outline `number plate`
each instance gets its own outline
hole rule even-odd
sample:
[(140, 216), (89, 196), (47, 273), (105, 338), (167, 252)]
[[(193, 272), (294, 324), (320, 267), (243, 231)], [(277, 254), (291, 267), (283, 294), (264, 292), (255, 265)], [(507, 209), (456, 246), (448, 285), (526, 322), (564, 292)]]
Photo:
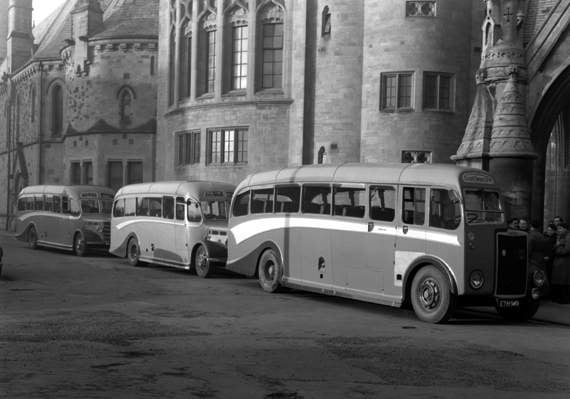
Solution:
[(498, 300), (498, 306), (501, 308), (508, 308), (519, 307), (520, 305), (520, 301), (515, 299), (511, 299), (509, 300)]

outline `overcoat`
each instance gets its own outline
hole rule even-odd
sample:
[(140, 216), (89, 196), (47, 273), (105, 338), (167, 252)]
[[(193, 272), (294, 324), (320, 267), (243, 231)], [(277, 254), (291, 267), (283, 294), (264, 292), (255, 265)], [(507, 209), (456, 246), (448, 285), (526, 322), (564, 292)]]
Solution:
[(552, 285), (570, 285), (570, 238), (567, 234), (563, 238), (558, 240), (554, 250), (554, 258), (551, 281)]

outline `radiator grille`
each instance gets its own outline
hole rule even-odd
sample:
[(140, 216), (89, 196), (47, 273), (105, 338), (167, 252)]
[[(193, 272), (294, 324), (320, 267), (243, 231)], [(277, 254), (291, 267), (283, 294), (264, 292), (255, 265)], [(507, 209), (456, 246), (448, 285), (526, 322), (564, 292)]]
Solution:
[(526, 293), (527, 274), (527, 239), (526, 235), (514, 235), (506, 233), (499, 233), (497, 236), (497, 267), (496, 294), (500, 296), (523, 295)]
[(109, 222), (104, 222), (103, 229), (103, 234), (104, 240), (106, 245), (110, 245), (111, 233), (111, 223)]

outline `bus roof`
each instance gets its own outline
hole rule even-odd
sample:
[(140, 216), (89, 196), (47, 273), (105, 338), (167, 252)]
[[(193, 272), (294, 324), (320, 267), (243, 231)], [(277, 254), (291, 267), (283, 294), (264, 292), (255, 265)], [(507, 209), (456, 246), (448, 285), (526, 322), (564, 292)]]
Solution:
[(310, 165), (263, 172), (252, 174), (245, 178), (238, 186), (236, 191), (248, 186), (260, 186), (272, 184), (280, 184), (310, 182), (326, 182), (381, 183), (430, 184), (437, 185), (447, 181), (451, 185), (456, 185), (463, 173), (470, 171), (491, 178), (490, 182), (494, 183), (494, 179), (486, 172), (479, 169), (461, 167), (451, 164), (417, 164), (399, 163), (385, 164), (363, 163), (345, 163), (338, 165)]
[(29, 186), (24, 188), (20, 191), (19, 196), (37, 194), (44, 194), (61, 195), (65, 194), (72, 195), (78, 195), (85, 192), (96, 192), (114, 195), (115, 191), (109, 187), (93, 185), (35, 185), (33, 186)]
[(116, 196), (117, 197), (124, 195), (141, 194), (168, 194), (178, 196), (183, 196), (187, 194), (195, 198), (200, 198), (200, 193), (209, 192), (217, 192), (221, 191), (234, 193), (235, 185), (223, 182), (207, 181), (160, 181), (158, 182), (134, 184), (125, 186), (118, 190)]

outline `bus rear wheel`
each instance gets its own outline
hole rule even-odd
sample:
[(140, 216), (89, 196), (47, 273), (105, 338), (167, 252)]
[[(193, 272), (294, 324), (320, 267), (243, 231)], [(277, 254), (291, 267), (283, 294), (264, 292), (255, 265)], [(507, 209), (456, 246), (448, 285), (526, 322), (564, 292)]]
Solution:
[(453, 312), (454, 304), (454, 298), (452, 294), (446, 277), (442, 271), (435, 267), (430, 265), (419, 270), (414, 277), (412, 283), (410, 297), (411, 303), (415, 313), (420, 320), (432, 323), (441, 323), (447, 321)]
[(132, 266), (136, 266), (140, 264), (140, 248), (137, 239), (133, 237), (129, 241), (127, 245), (127, 259), (130, 265)]
[(38, 239), (37, 233), (35, 227), (31, 226), (29, 229), (27, 237), (28, 241), (28, 246), (32, 249), (37, 249), (38, 245), (37, 243)]
[(194, 260), (194, 264), (197, 275), (202, 278), (207, 278), (211, 273), (211, 264), (208, 258), (207, 252), (204, 246), (200, 245), (195, 251)]
[(87, 246), (84, 238), (82, 234), (81, 233), (77, 233), (74, 238), (73, 249), (74, 252), (76, 256), (81, 257), (85, 256), (87, 252)]
[(264, 251), (260, 258), (258, 265), (258, 276), (260, 285), (263, 290), (270, 293), (276, 292), (280, 290), (283, 271), (282, 267), (274, 250), (270, 249)]

